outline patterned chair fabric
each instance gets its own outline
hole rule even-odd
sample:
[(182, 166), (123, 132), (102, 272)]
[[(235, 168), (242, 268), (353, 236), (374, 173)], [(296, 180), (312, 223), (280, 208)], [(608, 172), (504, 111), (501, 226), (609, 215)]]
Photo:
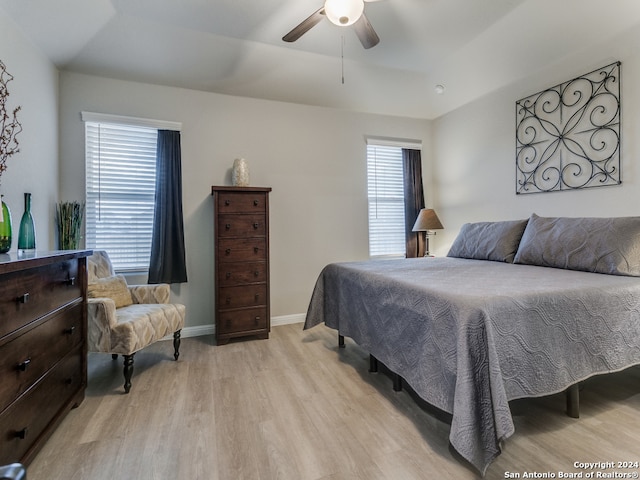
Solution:
[(184, 325), (185, 315), (185, 305), (169, 303), (170, 289), (168, 284), (146, 285), (134, 285), (126, 287), (131, 295), (132, 304), (117, 308), (114, 299), (92, 295), (92, 285), (97, 285), (99, 280), (116, 276), (106, 251), (95, 251), (88, 259), (88, 351), (110, 353), (116, 358), (119, 353), (125, 356), (125, 390), (128, 394), (133, 366), (133, 354), (172, 333), (174, 340), (174, 357), (177, 361), (179, 354), (180, 332)]

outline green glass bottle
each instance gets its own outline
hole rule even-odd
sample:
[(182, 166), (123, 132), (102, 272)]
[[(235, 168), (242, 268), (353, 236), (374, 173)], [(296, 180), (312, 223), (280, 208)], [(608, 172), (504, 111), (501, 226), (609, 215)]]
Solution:
[(2, 200), (3, 196), (0, 195), (1, 206), (0, 213), (0, 254), (6, 253), (10, 250), (12, 241), (12, 230), (10, 210), (4, 201)]
[(33, 218), (31, 214), (31, 193), (24, 193), (25, 206), (25, 210), (22, 217), (20, 225), (18, 241), (18, 250), (36, 250), (35, 228)]

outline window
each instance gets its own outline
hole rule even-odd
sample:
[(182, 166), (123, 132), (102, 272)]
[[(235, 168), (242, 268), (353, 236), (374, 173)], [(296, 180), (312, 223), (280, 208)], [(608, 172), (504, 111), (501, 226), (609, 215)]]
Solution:
[(401, 141), (368, 138), (367, 143), (367, 164), (369, 227), (369, 251), (370, 257), (402, 257), (406, 256), (407, 242), (405, 236), (405, 193), (403, 149), (421, 150), (421, 142), (407, 140)]
[(369, 253), (371, 257), (386, 256), (404, 256), (406, 247), (405, 234), (403, 169), (402, 151), (401, 147), (367, 144), (368, 205), (369, 213)]
[(148, 272), (154, 219), (157, 133), (159, 129), (181, 131), (182, 123), (86, 112), (81, 112), (85, 125), (86, 191), (86, 248), (107, 250), (115, 270), (119, 272)]
[(85, 126), (86, 158), (86, 244), (88, 248), (107, 250), (114, 266), (119, 271), (147, 271), (149, 264), (154, 212), (157, 129), (142, 126), (86, 121)]

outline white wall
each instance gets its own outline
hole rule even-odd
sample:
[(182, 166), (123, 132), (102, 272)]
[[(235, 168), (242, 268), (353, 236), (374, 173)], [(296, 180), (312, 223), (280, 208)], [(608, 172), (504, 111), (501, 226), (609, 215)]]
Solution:
[(54, 215), (58, 192), (58, 72), (51, 62), (42, 55), (21, 33), (13, 21), (0, 8), (0, 59), (14, 78), (7, 86), (10, 95), (8, 101), (8, 114), (11, 115), (14, 108), (22, 106), (17, 118), (24, 129), (17, 137), (21, 151), (7, 161), (7, 169), (0, 178), (0, 191), (11, 211), (13, 230), (12, 250), (16, 251), (20, 220), (24, 210), (24, 192), (32, 193), (32, 213), (36, 227), (36, 245), (38, 250), (49, 250), (54, 248)]
[[(617, 37), (603, 42), (600, 46), (564, 59), (559, 64), (480, 99), (436, 120), (433, 126), (433, 150), (436, 208), (445, 228), (431, 242), (437, 255), (445, 255), (463, 223), (470, 222), (528, 218), (532, 212), (545, 216), (613, 216), (640, 215), (640, 169), (637, 162), (640, 148), (640, 54), (636, 47), (640, 42), (640, 26)], [(621, 166), (622, 185), (571, 191), (515, 195), (515, 102), (524, 97), (609, 64), (617, 60), (622, 62), (621, 100), (622, 104), (622, 133)]]
[(211, 325), (213, 321), (213, 212), (211, 185), (230, 185), (230, 170), (235, 157), (244, 157), (249, 164), (251, 185), (273, 187), (270, 197), (271, 297), (273, 317), (301, 314), (306, 311), (314, 283), (322, 267), (333, 261), (368, 259), (368, 236), (366, 190), (366, 135), (415, 139), (428, 146), (431, 122), (356, 113), (143, 84), (63, 72), (60, 79), (61, 173), (61, 200), (78, 200), (84, 198), (84, 127), (79, 114), (82, 110), (182, 122), (183, 202), (189, 283), (173, 287), (174, 298), (187, 306), (187, 326)]

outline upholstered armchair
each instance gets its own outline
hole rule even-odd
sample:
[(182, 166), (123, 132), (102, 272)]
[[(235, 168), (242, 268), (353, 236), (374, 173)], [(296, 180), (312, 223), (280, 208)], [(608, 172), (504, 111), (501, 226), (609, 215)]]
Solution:
[(185, 317), (185, 305), (169, 303), (170, 291), (168, 284), (146, 285), (127, 285), (124, 276), (115, 273), (106, 251), (95, 251), (88, 259), (88, 350), (94, 352), (111, 353), (115, 360), (120, 353), (124, 358), (125, 394), (130, 392), (134, 357), (135, 353), (170, 334), (173, 334), (174, 358), (178, 361), (181, 333)]

